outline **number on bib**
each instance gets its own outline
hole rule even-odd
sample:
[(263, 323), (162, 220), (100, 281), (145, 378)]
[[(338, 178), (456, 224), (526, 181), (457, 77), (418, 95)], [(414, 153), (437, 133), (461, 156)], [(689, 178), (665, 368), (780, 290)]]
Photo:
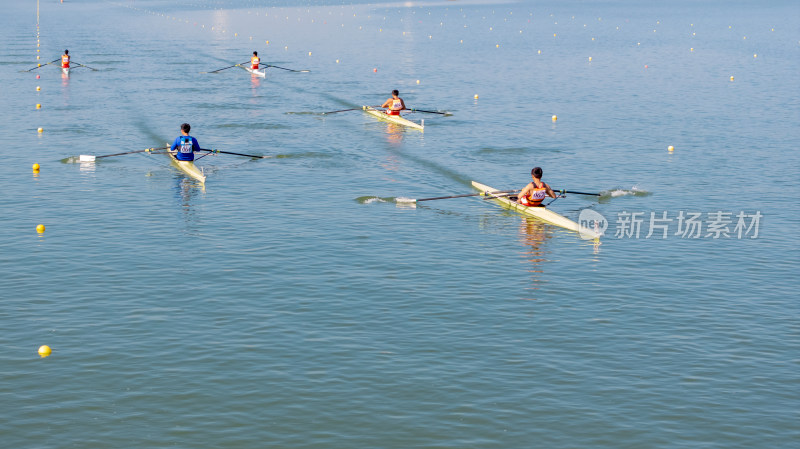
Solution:
[(185, 154), (186, 153), (192, 153), (193, 151), (193, 143), (191, 139), (181, 139), (181, 144), (179, 148), (180, 152)]

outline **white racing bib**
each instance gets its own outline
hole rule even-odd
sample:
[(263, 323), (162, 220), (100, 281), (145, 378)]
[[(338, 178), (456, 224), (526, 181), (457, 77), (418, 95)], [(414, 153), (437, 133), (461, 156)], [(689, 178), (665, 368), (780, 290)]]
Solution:
[(179, 151), (184, 154), (189, 153), (193, 153), (193, 143), (191, 139), (182, 138), (181, 140), (181, 144), (179, 147)]

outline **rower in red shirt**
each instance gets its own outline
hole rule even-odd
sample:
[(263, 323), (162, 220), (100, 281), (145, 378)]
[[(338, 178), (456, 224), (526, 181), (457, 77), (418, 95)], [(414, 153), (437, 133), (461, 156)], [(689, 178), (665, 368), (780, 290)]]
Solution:
[(536, 207), (545, 207), (540, 203), (548, 196), (555, 198), (557, 197), (550, 187), (540, 179), (544, 173), (540, 167), (536, 167), (531, 170), (532, 181), (522, 189), (518, 195), (517, 202), (525, 206)]
[(386, 108), (385, 113), (389, 115), (395, 115), (400, 116), (400, 111), (406, 109), (403, 99), (399, 97), (399, 91), (395, 89), (392, 92), (392, 97), (386, 100), (381, 107)]

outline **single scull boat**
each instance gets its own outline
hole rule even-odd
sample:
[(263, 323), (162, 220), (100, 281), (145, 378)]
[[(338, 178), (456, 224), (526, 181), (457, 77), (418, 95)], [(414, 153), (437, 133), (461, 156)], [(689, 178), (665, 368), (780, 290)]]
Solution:
[[(483, 192), (487, 192), (487, 196), (497, 201), (505, 208), (519, 212), (519, 213), (537, 218), (547, 223), (580, 233), (583, 237), (598, 238), (602, 235), (595, 231), (580, 225), (580, 224), (561, 215), (545, 207), (530, 207), (522, 205), (510, 199), (506, 196), (500, 196), (503, 192), (472, 180), (472, 186), (477, 189)], [(490, 196), (495, 192), (498, 196)]]
[(175, 166), (187, 175), (196, 180), (204, 184), (206, 177), (203, 172), (195, 165), (193, 161), (183, 161), (176, 159), (174, 153), (168, 149), (167, 153), (170, 159)]
[(260, 77), (265, 78), (266, 73), (266, 69), (260, 69), (262, 70), (254, 69), (253, 69), (249, 67), (242, 67), (246, 70), (252, 74), (252, 75)]
[(369, 114), (374, 116), (380, 119), (405, 126), (417, 129), (424, 131), (424, 120), (419, 124), (398, 115), (390, 115), (380, 110), (375, 109), (369, 106), (362, 106), (362, 109)]

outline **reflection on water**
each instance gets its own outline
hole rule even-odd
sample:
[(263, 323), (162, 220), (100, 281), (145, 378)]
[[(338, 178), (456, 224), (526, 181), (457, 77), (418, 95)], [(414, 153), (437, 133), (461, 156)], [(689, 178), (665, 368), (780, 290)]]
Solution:
[(548, 226), (538, 219), (527, 217), (523, 217), (520, 222), (519, 231), (519, 236), (520, 240), (526, 247), (523, 256), (531, 265), (527, 271), (531, 274), (532, 285), (528, 288), (537, 289), (542, 281), (543, 265), (549, 260), (545, 257), (546, 251), (546, 243), (552, 236), (548, 231)]
[(251, 86), (253, 97), (253, 98), (257, 97), (257, 93), (256, 89), (259, 88), (262, 80), (262, 78), (256, 75), (252, 74), (251, 75)]
[[(592, 240), (593, 254), (598, 255), (600, 251), (600, 245), (602, 244), (600, 238), (596, 238)], [(598, 261), (598, 258), (593, 260)]]
[(402, 162), (398, 156), (392, 154), (388, 154), (385, 159), (380, 165), (383, 168), (389, 171), (395, 172), (399, 172), (401, 163)]
[(184, 218), (187, 223), (194, 223), (197, 218), (195, 207), (195, 199), (201, 196), (205, 193), (205, 185), (193, 179), (181, 176), (175, 178), (177, 182), (176, 197), (179, 201), (181, 208), (184, 213)]
[(79, 165), (79, 171), (82, 172), (88, 172), (92, 173), (96, 171), (96, 166), (95, 162), (80, 162)]
[(62, 84), (61, 82), (62, 88), (62, 94), (63, 106), (70, 106), (69, 83), (69, 75), (64, 73), (59, 69), (61, 74)]
[(404, 127), (401, 125), (393, 123), (386, 123), (386, 131), (384, 135), (387, 142), (393, 147), (397, 147), (401, 145), (403, 141), (403, 135), (405, 131)]

